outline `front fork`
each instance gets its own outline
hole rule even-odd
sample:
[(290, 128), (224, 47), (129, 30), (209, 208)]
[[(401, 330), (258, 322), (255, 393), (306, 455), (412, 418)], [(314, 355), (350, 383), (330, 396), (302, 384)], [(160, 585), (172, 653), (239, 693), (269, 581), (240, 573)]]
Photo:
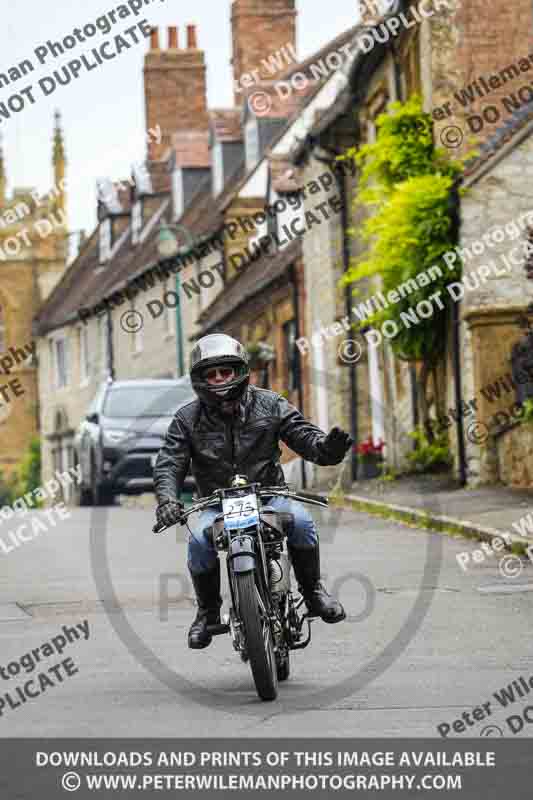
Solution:
[[(269, 617), (273, 634), (274, 648), (277, 653), (285, 643), (289, 650), (294, 649), (303, 649), (310, 643), (311, 637), (310, 616), (306, 613), (302, 615), (297, 613), (304, 601), (302, 597), (296, 602), (291, 591), (286, 594), (286, 606), (284, 597), (280, 598), (277, 602), (271, 594), (266, 552), (261, 539), (258, 535), (259, 551), (255, 553), (255, 572), (257, 576), (258, 592), (260, 599), (263, 614)], [(230, 564), (230, 556), (227, 560), (228, 583), (231, 595), (231, 605), (229, 615), (225, 615), (223, 620), (230, 630), (234, 649), (239, 652), (243, 661), (247, 661), (246, 645), (242, 623), (239, 618), (237, 601), (233, 578), (233, 570)], [(303, 628), (307, 623), (307, 634), (304, 639)], [(278, 605), (280, 613), (276, 613)], [(266, 605), (264, 599), (268, 597)]]

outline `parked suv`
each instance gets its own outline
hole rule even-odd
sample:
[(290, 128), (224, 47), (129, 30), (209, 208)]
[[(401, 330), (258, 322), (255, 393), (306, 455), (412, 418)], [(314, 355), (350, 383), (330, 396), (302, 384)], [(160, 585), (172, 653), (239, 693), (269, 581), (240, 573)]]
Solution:
[[(117, 493), (136, 494), (153, 490), (153, 467), (172, 417), (179, 406), (192, 400), (195, 396), (188, 376), (176, 380), (154, 379), (109, 381), (102, 385), (79, 428), (75, 440), (75, 449), (81, 469), (81, 480), (78, 493), (79, 505), (93, 505), (112, 504)], [(189, 475), (185, 481), (184, 492), (192, 492), (194, 488), (194, 479)]]

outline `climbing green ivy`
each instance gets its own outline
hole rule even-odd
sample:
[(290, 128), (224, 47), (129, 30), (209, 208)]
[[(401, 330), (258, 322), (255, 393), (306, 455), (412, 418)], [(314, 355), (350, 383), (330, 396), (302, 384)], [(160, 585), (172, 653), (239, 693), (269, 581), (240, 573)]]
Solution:
[[(389, 340), (393, 350), (399, 357), (408, 360), (422, 360), (432, 367), (445, 350), (446, 310), (452, 301), (445, 289), (448, 284), (460, 278), (461, 266), (458, 258), (452, 271), (442, 261), (441, 256), (456, 245), (457, 210), (451, 200), (454, 182), (462, 172), (462, 161), (451, 161), (443, 150), (434, 146), (431, 116), (423, 111), (420, 98), (415, 96), (405, 103), (392, 103), (388, 112), (380, 115), (376, 121), (377, 137), (375, 142), (346, 151), (345, 158), (353, 158), (359, 171), (359, 191), (355, 199), (355, 206), (367, 205), (373, 213), (366, 218), (359, 229), (350, 231), (351, 235), (360, 237), (370, 245), (368, 251), (352, 262), (342, 282), (352, 284), (371, 276), (380, 274), (383, 294), (412, 279), (418, 288), (381, 312), (376, 312), (362, 323), (379, 329), (388, 319), (398, 326), (398, 333)], [(434, 302), (434, 315), (408, 327), (404, 325), (401, 314), (440, 291), (443, 310)], [(416, 277), (433, 265), (441, 267), (442, 277), (424, 282)]]

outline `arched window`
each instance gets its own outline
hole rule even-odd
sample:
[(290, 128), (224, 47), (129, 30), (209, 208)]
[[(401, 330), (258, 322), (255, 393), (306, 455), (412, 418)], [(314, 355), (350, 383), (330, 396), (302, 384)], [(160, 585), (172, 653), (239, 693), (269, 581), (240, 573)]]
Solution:
[(0, 305), (0, 354), (7, 349), (6, 326), (4, 308)]

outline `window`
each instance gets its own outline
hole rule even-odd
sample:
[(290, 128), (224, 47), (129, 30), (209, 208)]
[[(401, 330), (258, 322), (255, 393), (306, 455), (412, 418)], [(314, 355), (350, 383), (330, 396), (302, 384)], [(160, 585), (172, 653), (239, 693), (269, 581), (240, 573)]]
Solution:
[[(302, 232), (305, 231), (304, 202), (302, 197), (296, 193), (291, 193), (283, 196), (276, 195), (270, 201), (271, 206), (273, 204), (276, 212), (274, 217), (269, 223), (272, 227), (269, 231), (269, 233), (275, 232), (280, 238), (280, 251), (289, 246), (291, 242), (289, 234), (284, 233), (286, 229), (292, 231), (292, 236), (298, 235), (298, 231)], [(290, 227), (294, 224), (294, 228)]]
[(137, 200), (134, 204), (132, 208), (132, 219), (131, 223), (132, 229), (132, 244), (136, 245), (139, 241), (142, 229), (143, 219), (143, 215), (142, 200)]
[(7, 348), (6, 327), (4, 309), (0, 305), (0, 353), (4, 352)]
[(107, 314), (99, 318), (100, 353), (101, 355), (101, 374), (105, 377), (107, 377), (109, 373), (109, 336)]
[(245, 128), (246, 167), (247, 171), (251, 170), (257, 164), (260, 159), (259, 136), (258, 122), (255, 117), (251, 117), (247, 122)]
[(298, 385), (298, 361), (296, 343), (296, 320), (291, 320), (283, 325), (284, 359), (286, 367), (287, 385), (288, 392), (294, 391)]
[(79, 362), (80, 366), (80, 385), (82, 386), (87, 384), (90, 376), (89, 353), (89, 344), (88, 327), (82, 326), (78, 331)]
[(101, 222), (99, 233), (100, 239), (99, 244), (100, 248), (99, 259), (100, 263), (104, 263), (109, 260), (111, 253), (111, 219), (107, 219)]
[(272, 253), (278, 250), (277, 239), (279, 236), (279, 224), (278, 215), (275, 213), (271, 215), (269, 213), (267, 216), (267, 234), (271, 243), (271, 251)]
[(183, 182), (183, 175), (181, 169), (175, 169), (173, 173), (172, 187), (173, 191), (173, 200), (174, 218), (178, 219), (182, 216), (184, 209)]
[(55, 367), (55, 385), (57, 389), (63, 388), (68, 385), (68, 373), (69, 367), (68, 360), (68, 340), (65, 338), (55, 339), (54, 345)]
[(404, 97), (410, 97), (411, 95), (420, 91), (421, 82), (420, 67), (420, 40), (418, 34), (413, 37), (412, 44), (402, 65), (402, 81), (404, 88)]
[(54, 350), (54, 343), (53, 339), (49, 339), (49, 382), (50, 386), (55, 386), (55, 378), (54, 363), (55, 359)]
[(161, 387), (153, 386), (136, 386), (111, 388), (106, 395), (102, 411), (105, 416), (116, 418), (149, 417), (172, 416), (180, 405), (189, 401), (195, 397), (189, 379)]
[(212, 152), (213, 180), (213, 194), (216, 196), (222, 192), (224, 185), (223, 153), (221, 142), (217, 142), (214, 146)]

